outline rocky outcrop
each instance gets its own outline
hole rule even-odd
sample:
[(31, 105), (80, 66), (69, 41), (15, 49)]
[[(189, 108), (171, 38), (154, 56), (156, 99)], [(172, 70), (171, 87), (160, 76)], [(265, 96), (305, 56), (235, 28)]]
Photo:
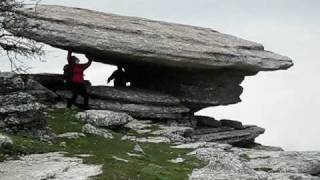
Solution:
[[(105, 63), (125, 66), (132, 87), (151, 90), (172, 95), (179, 99), (183, 105), (189, 108), (191, 114), (205, 107), (232, 104), (240, 102), (240, 97), (242, 90), (240, 84), (246, 76), (255, 74), (259, 71), (286, 69), (294, 65), (289, 58), (265, 50), (261, 44), (256, 43), (215, 31), (211, 29), (157, 21), (134, 17), (128, 17), (98, 12), (77, 8), (58, 6), (39, 5), (35, 8), (23, 9), (18, 15), (23, 18), (25, 22), (35, 28), (28, 29), (17, 35), (32, 39), (62, 49), (68, 49), (72, 48), (75, 52), (88, 54), (95, 61)], [(107, 104), (103, 108), (121, 109), (119, 106)], [(176, 118), (173, 113), (165, 114), (162, 118)], [(98, 104), (105, 102), (92, 103), (94, 107), (99, 108)], [(10, 29), (10, 24), (7, 24), (8, 30), (15, 33), (14, 29)], [(164, 111), (178, 111), (175, 109), (164, 109)], [(120, 110), (129, 112), (128, 107)], [(141, 110), (146, 107), (134, 107)], [(144, 112), (138, 115), (140, 116), (146, 113)]]
[(220, 127), (222, 128), (217, 128), (196, 130), (192, 138), (197, 141), (202, 141), (215, 142), (231, 144), (238, 146), (245, 147), (253, 143), (255, 138), (264, 133), (265, 129), (255, 126), (250, 126), (241, 130), (237, 130), (228, 128)]
[(106, 129), (98, 128), (88, 123), (89, 124), (84, 125), (82, 128), (82, 132), (94, 135), (103, 137), (107, 139), (112, 139), (113, 137), (112, 133), (110, 132)]
[(26, 18), (26, 22), (37, 28), (24, 31), (19, 35), (45, 43), (55, 47), (66, 49), (73, 48), (75, 51), (95, 55), (95, 60), (105, 63), (120, 64), (120, 63), (131, 64), (153, 64), (174, 67), (206, 69), (229, 68), (241, 69), (254, 71), (267, 70), (288, 69), (292, 64), (291, 60), (286, 57), (266, 51), (264, 51), (264, 47), (260, 44), (241, 39), (230, 35), (220, 33), (212, 29), (150, 20), (142, 18), (130, 17), (92, 11), (84, 9), (59, 6), (40, 5), (35, 8), (31, 8), (23, 10), (20, 15)]
[(10, 133), (18, 133), (23, 132), (38, 137), (42, 139), (51, 139), (50, 135), (45, 118), (44, 109), (46, 108), (45, 104), (52, 102), (54, 102), (56, 97), (58, 96), (37, 82), (27, 78), (22, 77), (13, 73), (0, 73), (0, 101), (1, 105), (0, 110), (0, 130)]
[(312, 179), (316, 180), (320, 179), (319, 175), (320, 171), (320, 152), (295, 152), (273, 151), (256, 150), (239, 148), (235, 148), (230, 146), (211, 143), (203, 144), (198, 144), (184, 145), (178, 146), (178, 148), (187, 148), (185, 147), (199, 148), (194, 151), (191, 154), (208, 163), (208, 165), (200, 169), (194, 170), (190, 178), (192, 180), (210, 180), (219, 179), (223, 180), (232, 179), (307, 179)]
[(64, 157), (63, 153), (58, 152), (56, 153), (38, 154), (30, 155), (22, 157), (18, 160), (4, 162), (0, 163), (0, 175), (1, 179), (6, 180), (31, 179), (33, 180), (56, 179), (73, 179), (82, 180), (87, 179), (91, 177), (96, 176), (102, 173), (102, 166), (98, 165), (90, 165), (84, 164), (82, 159), (74, 157)]
[[(89, 104), (92, 109), (101, 110), (109, 110), (119, 112), (124, 112), (136, 118), (143, 119), (177, 119), (181, 118), (183, 113), (188, 113), (190, 110), (186, 107), (182, 105), (178, 99), (168, 95), (158, 93), (151, 91), (146, 91), (141, 89), (125, 88), (115, 88), (104, 86), (93, 86), (87, 88), (90, 95), (90, 99)], [(71, 97), (71, 91), (58, 91), (57, 93), (62, 97), (66, 99)], [(79, 98), (77, 102), (79, 104), (84, 103)], [(138, 100), (141, 99), (141, 101)]]
[(115, 127), (119, 127), (123, 126), (129, 122), (133, 120), (133, 118), (127, 114), (103, 110), (87, 110), (89, 111), (81, 112), (80, 112), (76, 115), (78, 119), (79, 119), (87, 123), (89, 123), (95, 126), (100, 127), (105, 127), (110, 128)]

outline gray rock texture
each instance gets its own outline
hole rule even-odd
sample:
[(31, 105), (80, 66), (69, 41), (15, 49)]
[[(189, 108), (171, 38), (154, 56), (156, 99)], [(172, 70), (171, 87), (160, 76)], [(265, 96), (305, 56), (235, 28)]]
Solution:
[(5, 148), (9, 147), (14, 144), (13, 143), (13, 142), (11, 138), (2, 134), (0, 134), (0, 148), (3, 148), (1, 147)]
[(91, 124), (98, 127), (119, 127), (123, 126), (134, 119), (130, 116), (128, 114), (110, 111), (104, 110), (88, 110), (84, 112), (80, 112), (76, 115), (77, 117), (78, 118), (83, 121)]
[(84, 180), (88, 179), (93, 176), (96, 176), (102, 173), (101, 166), (99, 165), (88, 165), (84, 164), (82, 159), (73, 157), (64, 157), (63, 153), (55, 152), (57, 153), (39, 154), (30, 155), (22, 157), (18, 160), (11, 161), (7, 161), (0, 163), (0, 174), (1, 180), (42, 180), (46, 179), (63, 180)]
[(73, 139), (77, 139), (83, 137), (85, 137), (85, 134), (77, 132), (70, 132), (66, 133), (57, 135), (58, 138)]
[[(122, 16), (83, 9), (59, 6), (40, 5), (35, 8), (23, 9), (18, 15), (26, 20), (22, 21), (34, 27), (24, 31), (18, 35), (51, 45), (66, 50), (72, 48), (75, 52), (87, 54), (95, 61), (107, 64), (124, 65), (132, 87), (156, 91), (174, 96), (192, 113), (209, 106), (227, 105), (241, 102), (240, 96), (243, 90), (240, 85), (246, 76), (253, 75), (260, 71), (287, 69), (293, 65), (292, 61), (287, 57), (264, 50), (264, 47), (260, 44), (218, 32), (212, 29), (150, 20), (142, 18)], [(110, 103), (104, 100), (92, 101), (92, 106), (97, 109), (106, 109), (124, 111), (135, 117), (144, 118), (154, 115), (153, 119), (179, 119), (186, 110), (179, 106), (167, 107), (177, 102), (172, 98), (167, 99), (163, 95), (156, 98), (151, 98), (140, 93), (135, 96), (126, 97), (126, 93), (114, 96), (103, 91), (103, 98), (125, 98), (127, 102)], [(100, 90), (94, 89), (93, 94), (100, 96)], [(14, 29), (8, 24), (8, 30), (15, 34)], [(136, 104), (137, 96), (144, 104)], [(160, 107), (154, 105), (160, 103)]]
[(82, 127), (82, 132), (95, 135), (103, 137), (107, 139), (112, 139), (113, 137), (112, 133), (110, 132), (106, 129), (98, 128), (90, 124), (87, 124)]
[[(320, 169), (320, 152), (295, 152), (273, 151), (255, 150), (251, 149), (235, 148), (224, 149), (217, 146), (212, 146), (210, 147), (200, 147), (191, 153), (200, 159), (208, 162), (208, 165), (200, 169), (194, 170), (190, 178), (192, 180), (213, 180), (220, 179), (218, 180), (239, 179), (258, 179), (256, 180), (264, 179), (268, 180), (283, 179), (309, 179), (316, 180), (320, 179), (319, 175)], [(193, 145), (189, 145), (191, 146), (196, 147)]]
[(195, 134), (191, 136), (193, 140), (197, 141), (216, 142), (221, 143), (232, 144), (238, 146), (245, 147), (252, 144), (254, 141), (254, 139), (265, 132), (265, 129), (255, 126), (251, 126), (249, 127), (244, 128), (246, 129), (238, 130), (232, 129), (226, 128), (228, 129), (222, 128), (213, 128), (201, 130), (202, 129), (195, 130)]
[(49, 140), (52, 135), (47, 127), (47, 123), (46, 121), (44, 112), (48, 104), (54, 102), (57, 96), (51, 91), (32, 79), (19, 75), (12, 73), (0, 73), (0, 130), (10, 133), (26, 133), (44, 140)]
[[(190, 111), (187, 107), (183, 106), (179, 99), (165, 94), (158, 93), (154, 91), (149, 91), (141, 89), (127, 88), (115, 88), (104, 86), (93, 86), (87, 88), (90, 95), (90, 99), (89, 104), (92, 109), (101, 110), (108, 110), (127, 113), (132, 116), (136, 118), (143, 119), (178, 119), (182, 117), (182, 113), (186, 113)], [(64, 98), (71, 98), (71, 91), (58, 91), (57, 93)], [(77, 103), (81, 104), (83, 100), (79, 99)]]
[(26, 18), (26, 22), (37, 28), (25, 31), (19, 35), (45, 43), (59, 48), (66, 49), (72, 48), (78, 52), (96, 55), (95, 60), (105, 63), (117, 64), (121, 63), (148, 64), (156, 64), (175, 67), (207, 69), (222, 68), (235, 68), (255, 71), (264, 70), (269, 70), (286, 69), (293, 65), (291, 60), (287, 57), (266, 51), (261, 44), (256, 43), (218, 32), (212, 29), (150, 20), (142, 18), (121, 16), (112, 14), (97, 12), (84, 9), (59, 6), (40, 5), (35, 8), (25, 9), (20, 14)]
[(221, 127), (221, 122), (211, 117), (203, 116), (195, 116), (195, 117), (197, 124), (198, 127), (212, 127), (214, 128)]
[(236, 129), (244, 129), (244, 127), (240, 121), (231, 120), (223, 119), (224, 120), (220, 120), (221, 126), (230, 127)]

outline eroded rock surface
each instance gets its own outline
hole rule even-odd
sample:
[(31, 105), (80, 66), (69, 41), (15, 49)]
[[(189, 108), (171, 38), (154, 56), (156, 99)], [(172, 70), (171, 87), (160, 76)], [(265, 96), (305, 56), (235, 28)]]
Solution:
[(13, 146), (13, 142), (11, 138), (5, 135), (1, 134), (0, 135), (0, 148), (5, 147), (3, 148), (10, 147), (12, 144)]
[(26, 18), (26, 22), (38, 28), (24, 30), (19, 35), (42, 42), (60, 48), (67, 49), (72, 48), (77, 52), (93, 54), (96, 55), (95, 60), (105, 63), (120, 64), (118, 63), (152, 64), (169, 66), (174, 67), (211, 69), (212, 68), (235, 68), (255, 71), (266, 70), (286, 69), (293, 65), (289, 58), (273, 53), (264, 50), (264, 47), (260, 44), (249, 41), (229, 35), (224, 34), (208, 28), (203, 28), (186, 25), (149, 20), (142, 18), (122, 16), (83, 9), (59, 6), (45, 5), (40, 5), (35, 8), (25, 9), (20, 14)]
[(46, 108), (45, 104), (49, 104), (55, 101), (56, 95), (48, 89), (44, 87), (40, 84), (33, 80), (13, 73), (0, 73), (0, 130), (10, 133), (26, 133), (44, 140), (48, 140), (52, 139), (52, 135), (47, 127), (47, 123), (45, 119), (44, 111)]
[(87, 124), (82, 127), (82, 132), (95, 135), (103, 137), (107, 139), (112, 139), (113, 137), (112, 133), (106, 129), (98, 128), (90, 124)]
[(264, 179), (269, 180), (278, 179), (309, 179), (316, 180), (320, 179), (319, 175), (320, 169), (320, 152), (296, 152), (274, 151), (268, 151), (229, 147), (228, 149), (222, 148), (220, 144), (219, 146), (214, 145), (209, 147), (204, 145), (198, 145), (193, 144), (189, 145), (182, 145), (182, 147), (200, 148), (191, 153), (200, 159), (208, 162), (208, 165), (200, 169), (194, 170), (190, 178), (192, 180), (214, 180), (219, 179), (223, 180), (232, 179)]
[(80, 112), (75, 116), (81, 120), (91, 124), (98, 127), (116, 127), (123, 126), (129, 122), (133, 120), (133, 118), (127, 114), (123, 113), (116, 112), (104, 110), (88, 110), (84, 112)]
[[(150, 20), (142, 18), (122, 16), (83, 9), (59, 6), (40, 5), (35, 8), (22, 9), (18, 16), (24, 18), (24, 22), (35, 28), (31, 28), (17, 34), (65, 50), (72, 48), (75, 52), (87, 54), (95, 61), (107, 64), (124, 65), (132, 87), (147, 90), (151, 90), (174, 96), (193, 113), (205, 107), (232, 104), (240, 102), (240, 96), (243, 90), (240, 85), (246, 76), (253, 75), (260, 71), (287, 69), (293, 65), (290, 58), (266, 51), (262, 45), (226, 34), (220, 33), (212, 29)], [(186, 112), (179, 106), (174, 108), (162, 107), (176, 102), (172, 97), (168, 99), (159, 95), (152, 99), (152, 104), (150, 104), (149, 97), (144, 94), (138, 93), (134, 96), (127, 97), (127, 92), (121, 93), (121, 96), (112, 95), (112, 92), (108, 93), (104, 92), (102, 97), (99, 89), (95, 88), (92, 92), (101, 98), (126, 98), (126, 103), (112, 103), (105, 101), (93, 102), (92, 106), (98, 109), (120, 110), (140, 118), (155, 115), (155, 118), (181, 118), (180, 114)], [(137, 98), (149, 106), (137, 106)], [(7, 24), (8, 31), (16, 32)], [(161, 104), (161, 108), (152, 106), (159, 103)], [(146, 107), (148, 111), (143, 112)]]
[(57, 153), (38, 154), (30, 155), (22, 157), (19, 160), (7, 161), (0, 163), (0, 174), (1, 180), (20, 180), (24, 179), (41, 180), (47, 179), (64, 180), (85, 180), (92, 176), (96, 176), (102, 173), (102, 166), (98, 165), (89, 165), (83, 164), (83, 160), (79, 158), (71, 157), (64, 157), (63, 153), (55, 152)]

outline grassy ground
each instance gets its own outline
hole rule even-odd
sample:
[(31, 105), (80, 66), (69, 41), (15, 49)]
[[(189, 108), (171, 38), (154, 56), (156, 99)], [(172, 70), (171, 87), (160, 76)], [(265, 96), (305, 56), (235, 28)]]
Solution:
[[(95, 179), (104, 180), (113, 180), (128, 179), (133, 180), (137, 179), (146, 180), (173, 180), (188, 179), (188, 176), (194, 168), (198, 168), (204, 165), (202, 162), (193, 157), (185, 155), (191, 150), (176, 149), (172, 149), (168, 144), (139, 143), (145, 152), (145, 155), (141, 157), (131, 157), (127, 155), (127, 152), (132, 152), (135, 143), (130, 141), (122, 141), (121, 139), (123, 131), (121, 132), (113, 132), (114, 139), (105, 139), (100, 137), (89, 135), (86, 137), (74, 140), (59, 140), (58, 144), (52, 144), (52, 145), (34, 140), (27, 137), (21, 137), (13, 136), (15, 144), (11, 150), (6, 152), (0, 150), (0, 160), (4, 159), (3, 154), (7, 154), (16, 155), (21, 154), (40, 153), (56, 151), (65, 151), (69, 153), (69, 156), (76, 156), (80, 154), (91, 154), (92, 156), (84, 159), (86, 163), (103, 165), (103, 174)], [(83, 124), (74, 117), (75, 112), (61, 109), (50, 112), (49, 125), (56, 134), (68, 132), (80, 132)], [(178, 157), (186, 158), (185, 162), (178, 164), (171, 163), (168, 160), (177, 158)], [(111, 156), (116, 156), (129, 161), (128, 163), (116, 160)], [(60, 146), (61, 142), (65, 142), (65, 146)]]

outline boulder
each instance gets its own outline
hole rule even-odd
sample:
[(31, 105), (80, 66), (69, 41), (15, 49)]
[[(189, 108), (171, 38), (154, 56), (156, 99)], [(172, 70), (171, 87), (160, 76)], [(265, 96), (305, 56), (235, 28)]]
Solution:
[[(48, 5), (39, 5), (35, 8), (29, 8), (21, 10), (19, 14), (21, 18), (24, 18), (24, 22), (35, 28), (27, 29), (17, 35), (36, 40), (58, 48), (67, 49), (71, 48), (80, 53), (86, 53), (94, 56), (95, 61), (111, 64), (144, 64), (186, 68), (204, 69), (233, 68), (253, 71), (268, 70), (286, 69), (292, 66), (291, 60), (287, 57), (276, 54), (265, 50), (262, 45), (233, 36), (221, 33), (211, 29), (179, 24), (156, 21), (134, 17), (129, 17), (99, 12), (78, 8)], [(10, 24), (7, 25), (9, 31), (16, 33), (14, 28), (10, 28)]]
[(75, 116), (78, 118), (83, 121), (91, 124), (98, 127), (116, 127), (123, 126), (134, 119), (129, 115), (125, 113), (120, 113), (111, 111), (103, 110), (88, 110), (84, 112), (80, 112)]
[(13, 142), (11, 138), (2, 134), (0, 134), (0, 148), (7, 148), (13, 145)]
[(90, 124), (87, 124), (82, 127), (82, 132), (95, 135), (98, 136), (104, 137), (104, 138), (108, 139), (112, 139), (113, 137), (112, 133), (111, 133), (106, 129), (98, 128)]

